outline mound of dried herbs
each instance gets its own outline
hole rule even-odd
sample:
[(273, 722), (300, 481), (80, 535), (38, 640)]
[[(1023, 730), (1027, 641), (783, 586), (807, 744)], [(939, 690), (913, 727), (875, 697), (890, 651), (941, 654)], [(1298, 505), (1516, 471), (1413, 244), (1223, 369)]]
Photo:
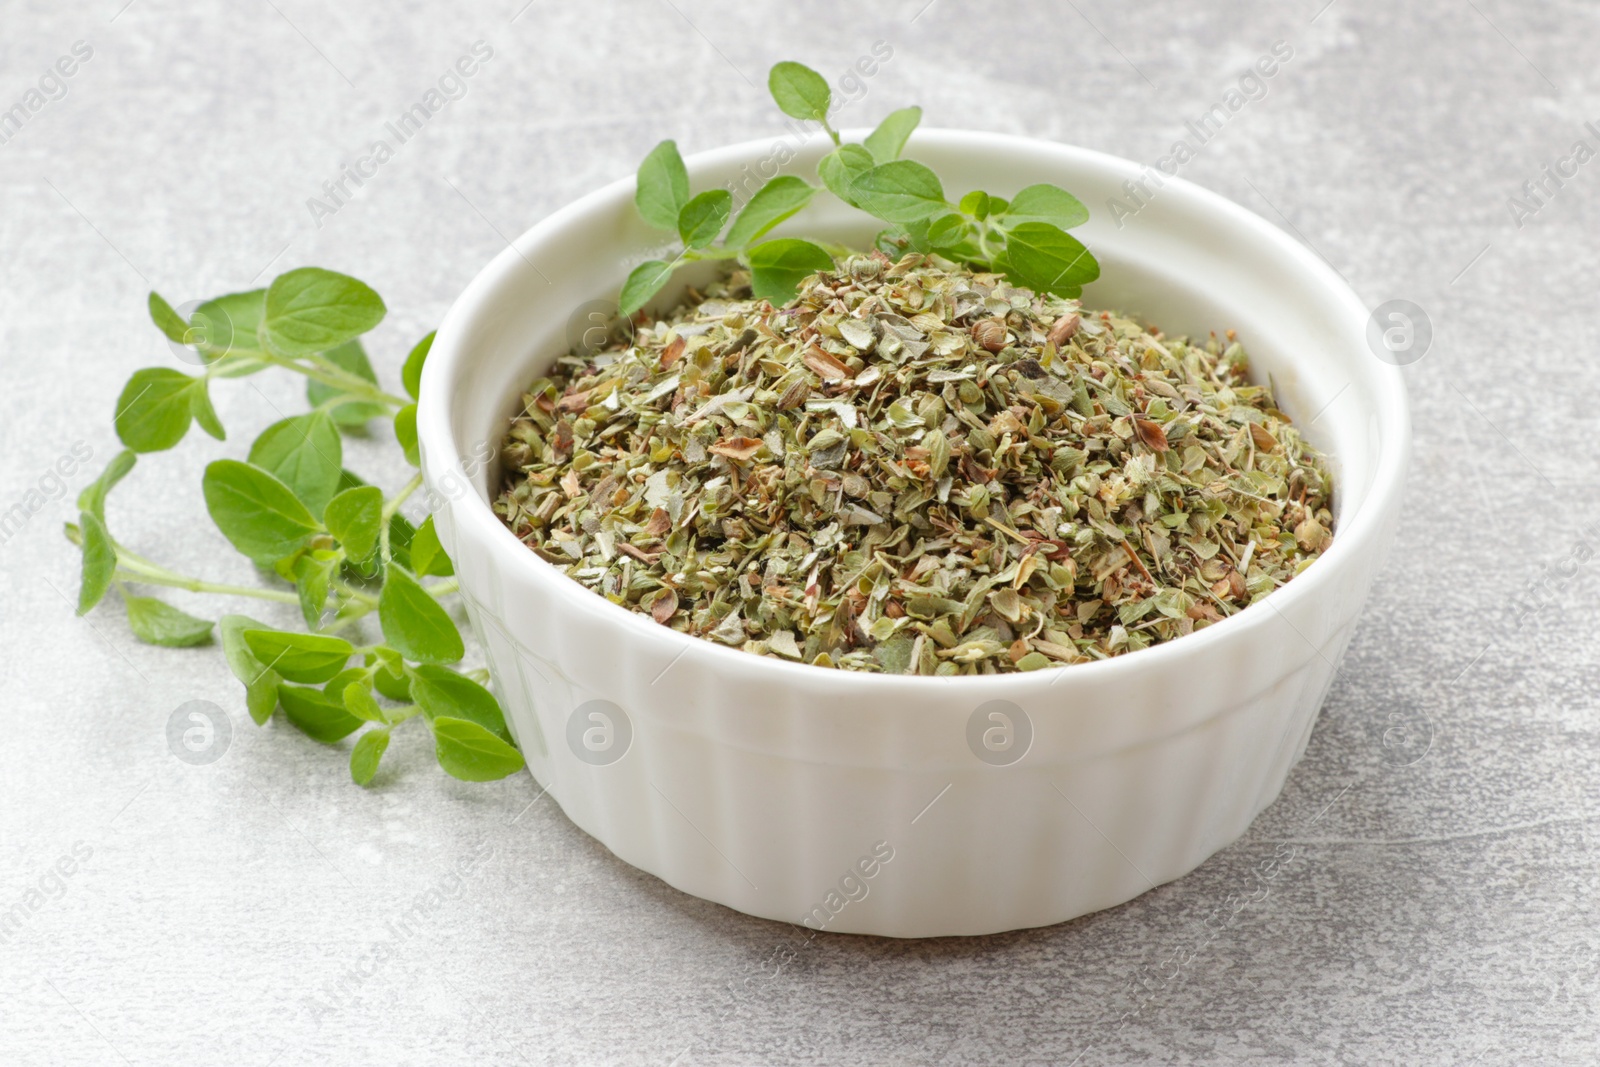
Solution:
[(505, 441), (505, 486), (495, 508), (524, 543), (582, 585), (667, 627), (758, 654), (853, 670), (946, 675), (1030, 670), (1116, 655), (1184, 635), (1237, 612), (1291, 579), (1327, 547), (1332, 533), (1329, 472), (1262, 386), (1249, 383), (1246, 353), (1231, 337), (1194, 343), (941, 259), (912, 253), (895, 262), (875, 251), (808, 278), (784, 307), (753, 298), (743, 269), (600, 352), (568, 355), (531, 387)]

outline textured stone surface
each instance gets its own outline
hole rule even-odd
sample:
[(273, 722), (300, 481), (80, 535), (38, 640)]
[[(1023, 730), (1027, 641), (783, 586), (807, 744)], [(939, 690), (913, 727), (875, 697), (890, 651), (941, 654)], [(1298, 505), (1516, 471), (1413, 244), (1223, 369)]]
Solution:
[[(56, 4), (7, 0), (0, 43), (0, 107), (10, 107), (78, 39), (95, 53), (0, 151), (0, 511), (18, 501), (80, 440), (100, 466), (116, 449), (107, 418), (131, 369), (175, 362), (142, 312), (149, 287), (177, 300), (210, 295), (305, 262), (345, 269), (374, 283), (393, 309), (371, 346), (384, 377), (507, 236), (632, 165), (663, 134), (695, 150), (775, 130), (761, 75), (778, 58), (802, 58), (835, 78), (880, 39), (894, 49), (850, 114), (863, 123), (915, 99), (937, 124), (1032, 134), (1153, 161), (1277, 39), (1295, 55), (1187, 166), (1185, 174), (1289, 228), (1329, 260), (1370, 304), (1404, 296), (1425, 306), (1437, 332), (1432, 352), (1410, 369), (1417, 447), (1407, 521), (1302, 763), (1247, 837), (1188, 877), (1112, 911), (1046, 930), (943, 943), (817, 938), (691, 899), (623, 865), (570, 825), (526, 776), (483, 788), (432, 771), (420, 737), (400, 737), (378, 790), (350, 786), (341, 753), (250, 722), (218, 654), (140, 646), (112, 608), (74, 619), (75, 553), (59, 536), (71, 497), (48, 500), (0, 554), (0, 912), (52, 890), (0, 948), (0, 1058), (9, 1063), (996, 1063), (1593, 1063), (1600, 1009), (1595, 604), (1593, 564), (1565, 563), (1595, 524), (1599, 164), (1589, 164), (1519, 229), (1506, 200), (1600, 118), (1593, 71), (1600, 21), (1591, 5), (1473, 0), (998, 4), (768, 5), (672, 2), (569, 4), (421, 3)], [(251, 580), (206, 520), (195, 491), (201, 466), (301, 400), (290, 383), (265, 378), (216, 390), (233, 439), (144, 461), (112, 503), (110, 522), (127, 543), (220, 580)], [(304, 202), (481, 38), (495, 53), (454, 101), (318, 229)], [(212, 700), (233, 713), (233, 745), (216, 764), (190, 768), (167, 752), (167, 716), (188, 699)], [(1432, 743), (1410, 766), (1382, 738), (1397, 725)], [(391, 929), (430, 888), (450, 895), (406, 933)], [(90, 857), (57, 888), (46, 872), (76, 847)], [(372, 445), (355, 449), (352, 464), (398, 484)], [(1519, 626), (1506, 605), (1548, 576)], [(1275, 853), (1289, 856), (1269, 883), (1251, 873)]]

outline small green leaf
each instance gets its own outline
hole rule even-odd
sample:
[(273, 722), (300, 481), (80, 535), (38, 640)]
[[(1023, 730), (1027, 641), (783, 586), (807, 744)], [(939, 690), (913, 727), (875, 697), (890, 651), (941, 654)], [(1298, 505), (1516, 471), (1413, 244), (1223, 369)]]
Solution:
[(892, 222), (903, 223), (929, 219), (948, 209), (939, 179), (929, 168), (912, 160), (896, 160), (876, 166), (855, 178), (851, 188), (860, 207), (876, 217)]
[(321, 628), (323, 621), (322, 617), (329, 593), (332, 578), (339, 565), (338, 553), (323, 551), (300, 554), (295, 560), (292, 574), (296, 585), (303, 617), (309, 629), (316, 630)]
[(708, 247), (715, 240), (727, 223), (732, 211), (732, 195), (725, 188), (702, 192), (689, 200), (680, 211), (677, 222), (678, 233), (687, 248), (695, 249)]
[(662, 230), (673, 230), (677, 228), (680, 212), (689, 199), (689, 183), (686, 169), (674, 140), (666, 140), (659, 143), (643, 160), (637, 171), (635, 202), (640, 215), (650, 225)]
[(341, 700), (329, 697), (319, 689), (283, 685), (279, 687), (278, 697), (289, 720), (303, 732), (317, 741), (330, 744), (337, 742), (361, 727), (363, 721), (347, 711)]
[(424, 663), (438, 663), (459, 661), (464, 654), (464, 646), (458, 629), (443, 607), (405, 570), (391, 563), (386, 570), (385, 582), (379, 596), (379, 619), (386, 642), (408, 659)]
[(402, 384), (408, 394), (414, 399), (420, 400), (420, 386), (422, 371), (437, 332), (433, 330), (413, 347), (402, 368)]
[(243, 641), (253, 657), (290, 681), (312, 684), (325, 683), (342, 671), (355, 649), (348, 641), (335, 636), (263, 629), (242, 631)]
[(436, 757), (441, 767), (452, 776), (462, 780), (480, 782), (502, 779), (523, 768), (524, 760), (520, 752), (477, 723), (450, 717), (440, 717), (431, 720), (436, 744)]
[(957, 244), (964, 238), (968, 225), (961, 214), (952, 212), (935, 218), (928, 223), (926, 234), (926, 239), (932, 248), (947, 248)]
[(393, 425), (395, 435), (407, 462), (415, 467), (420, 466), (420, 455), (418, 446), (417, 419), (418, 406), (414, 403), (399, 410), (394, 416)]
[(127, 448), (139, 453), (161, 451), (174, 447), (186, 434), (194, 413), (193, 388), (205, 386), (201, 380), (168, 368), (145, 368), (134, 373), (118, 398), (114, 423), (117, 434)]
[(153, 597), (125, 595), (124, 600), (131, 629), (137, 638), (146, 643), (168, 647), (190, 647), (210, 640), (213, 623), (187, 614)]
[(1007, 235), (1005, 266), (1007, 275), (1017, 284), (1034, 290), (1072, 297), (1080, 295), (1082, 286), (1099, 276), (1098, 263), (1083, 244), (1052, 224), (1029, 222), (1013, 227)]
[(987, 217), (991, 210), (991, 199), (987, 193), (981, 190), (974, 190), (962, 197), (958, 205), (959, 210), (970, 217), (981, 221)]
[(411, 569), (410, 548), (417, 530), (404, 515), (397, 511), (390, 516), (389, 527), (390, 559), (402, 567)]
[(280, 420), (267, 427), (253, 443), (248, 458), (250, 463), (270, 473), (291, 489), (313, 515), (321, 513), (335, 494), (342, 471), (342, 443), (339, 431), (331, 415), (326, 412), (311, 412)]
[(430, 514), (417, 529), (410, 548), (412, 569), (420, 576), (450, 577), (454, 574), (453, 565), (440, 544), (434, 524), (434, 517)]
[(845, 144), (826, 155), (819, 163), (818, 172), (826, 187), (838, 197), (853, 206), (860, 206), (852, 187), (855, 180), (873, 168), (875, 162), (870, 152), (859, 144)]
[(765, 242), (752, 248), (748, 253), (752, 274), (752, 289), (756, 298), (765, 299), (775, 305), (781, 305), (794, 297), (800, 283), (808, 276), (819, 271), (830, 270), (834, 264), (828, 252), (816, 245), (800, 239), (782, 238)]
[(382, 710), (365, 685), (357, 681), (352, 681), (344, 686), (341, 692), (347, 710), (366, 721), (382, 723), (387, 721)]
[[(266, 289), (259, 289), (218, 297), (201, 304), (191, 317), (189, 338), (212, 363), (228, 355), (244, 360), (263, 349), (257, 332), (265, 315)], [(227, 377), (237, 372), (222, 367), (216, 372)]]
[[(333, 401), (328, 411), (334, 421), (341, 427), (353, 428), (362, 426), (371, 419), (383, 416), (387, 410), (383, 405), (351, 395), (337, 387), (307, 378), (307, 400), (314, 408)], [(324, 358), (341, 369), (375, 386), (377, 382), (376, 374), (359, 340), (352, 340), (322, 354)]]
[(104, 597), (111, 584), (116, 570), (117, 554), (111, 538), (101, 519), (96, 513), (86, 510), (79, 515), (79, 524), (82, 537), (82, 568), (77, 614), (82, 617)]
[(368, 559), (377, 545), (380, 537), (383, 503), (383, 492), (375, 486), (358, 486), (342, 490), (330, 500), (323, 513), (323, 520), (330, 533), (341, 545), (350, 559), (359, 563)]
[(774, 65), (769, 74), (769, 90), (780, 109), (789, 116), (803, 120), (826, 121), (832, 94), (827, 81), (815, 71), (797, 62), (783, 61)]
[(729, 248), (743, 248), (806, 206), (817, 190), (801, 178), (790, 175), (781, 175), (770, 180), (755, 193), (740, 212), (724, 242)]
[(622, 289), (619, 301), (621, 315), (630, 316), (641, 309), (667, 282), (672, 272), (672, 264), (659, 260), (649, 260), (642, 263), (631, 272)]
[(1065, 190), (1051, 184), (1035, 184), (1020, 190), (1005, 207), (1003, 218), (1008, 227), (1013, 223), (1039, 222), (1051, 224), (1063, 230), (1070, 229), (1089, 221), (1089, 211), (1078, 199)]
[(446, 716), (473, 721), (509, 743), (512, 739), (497, 701), (488, 690), (471, 679), (444, 667), (424, 664), (409, 670), (412, 698), (430, 718)]
[(412, 702), (409, 677), (401, 668), (382, 665), (374, 672), (373, 679), (374, 685), (378, 692), (389, 699), (404, 703)]
[(202, 485), (207, 507), (215, 523), (236, 549), (253, 560), (271, 562), (289, 555), (320, 529), (318, 522), (288, 487), (270, 473), (247, 463), (226, 459), (212, 462), (206, 469)]
[(384, 726), (366, 731), (360, 736), (351, 752), (350, 761), (350, 772), (353, 780), (357, 785), (366, 786), (373, 780), (390, 740), (390, 730)]
[(285, 356), (296, 357), (330, 350), (372, 329), (383, 319), (387, 308), (376, 292), (355, 278), (319, 268), (307, 267), (290, 271), (275, 278), (266, 293), (265, 316), (260, 327), (261, 338), (271, 350)]
[(198, 378), (195, 385), (191, 387), (190, 394), (193, 418), (203, 431), (217, 440), (226, 440), (226, 434), (209, 397), (208, 380)]
[(169, 340), (179, 344), (191, 344), (189, 326), (170, 304), (155, 291), (150, 291), (148, 299), (148, 309), (153, 322)]
[(137, 454), (130, 450), (123, 450), (116, 455), (98, 477), (81, 491), (76, 502), (79, 509), (91, 513), (103, 521), (105, 500), (111, 489), (131, 471), (136, 464)]
[(886, 163), (899, 158), (908, 139), (920, 122), (922, 115), (922, 108), (913, 106), (891, 112), (862, 143), (877, 163)]
[(268, 721), (278, 702), (278, 689), (281, 678), (278, 674), (257, 660), (246, 644), (242, 634), (248, 630), (269, 629), (255, 620), (243, 615), (229, 614), (219, 620), (218, 627), (225, 659), (234, 675), (245, 685), (247, 709), (253, 720), (259, 725)]

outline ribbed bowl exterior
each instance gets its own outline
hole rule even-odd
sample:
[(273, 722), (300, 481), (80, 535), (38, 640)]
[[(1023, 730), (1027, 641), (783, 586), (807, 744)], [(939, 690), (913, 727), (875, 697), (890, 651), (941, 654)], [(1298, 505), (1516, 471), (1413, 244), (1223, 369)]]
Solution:
[[(424, 379), (420, 437), (437, 529), (456, 566), (470, 618), (529, 769), (573, 821), (623, 859), (684, 891), (747, 913), (833, 931), (905, 937), (979, 934), (1055, 923), (1120, 903), (1191, 870), (1242, 833), (1278, 792), (1301, 754), (1394, 530), (1409, 434), (1399, 380), (1363, 347), (1363, 312), (1337, 278), (1276, 230), (1214, 196), (1168, 178), (1167, 201), (1151, 201), (1143, 244), (1115, 229), (1085, 238), (1110, 270), (1120, 262), (1133, 282), (1116, 296), (1124, 307), (1141, 304), (1137, 288), (1173, 269), (1170, 249), (1188, 247), (1196, 264), (1218, 255), (1204, 221), (1248, 236), (1237, 255), (1270, 256), (1241, 273), (1258, 281), (1228, 297), (1169, 297), (1157, 302), (1173, 316), (1256, 326), (1269, 371), (1302, 421), (1327, 419), (1322, 442), (1339, 460), (1339, 530), (1326, 556), (1265, 602), (1197, 635), (1103, 663), (988, 678), (929, 679), (868, 676), (783, 663), (681, 636), (591, 594), (522, 547), (487, 508), (494, 464), (469, 462), (502, 436), (521, 386), (564, 347), (547, 323), (615, 284), (616, 264), (646, 245), (626, 215), (632, 183), (618, 183), (535, 227), (469, 289), (442, 327)], [(921, 134), (912, 151), (944, 175), (1000, 153), (1003, 177), (972, 175), (1000, 188), (1041, 180), (1113, 190), (1137, 166), (1094, 153), (1008, 138), (940, 131)], [(767, 143), (725, 149), (690, 161), (699, 188), (768, 153)], [(540, 289), (531, 276), (601, 243), (605, 268)], [(1249, 307), (1274, 291), (1283, 302), (1274, 318)], [(993, 752), (980, 741), (988, 729), (1008, 744)]]

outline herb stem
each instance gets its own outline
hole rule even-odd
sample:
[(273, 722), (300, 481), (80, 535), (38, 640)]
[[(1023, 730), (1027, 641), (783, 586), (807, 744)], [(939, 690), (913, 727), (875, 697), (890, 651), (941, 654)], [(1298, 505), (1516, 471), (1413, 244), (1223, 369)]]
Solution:
[(383, 529), (387, 531), (387, 524), (400, 507), (422, 484), (423, 478), (420, 472), (408, 481), (384, 506), (381, 518)]
[(294, 592), (207, 582), (196, 578), (163, 572), (159, 569), (147, 570), (127, 567), (120, 559), (116, 577), (123, 581), (185, 589), (192, 592), (250, 597), (278, 602), (298, 604), (298, 595)]
[(409, 405), (410, 401), (383, 391), (368, 381), (337, 366), (320, 354), (309, 357), (307, 363), (265, 352), (262, 357), (267, 363), (291, 370), (357, 397), (379, 403), (390, 408), (398, 409)]

